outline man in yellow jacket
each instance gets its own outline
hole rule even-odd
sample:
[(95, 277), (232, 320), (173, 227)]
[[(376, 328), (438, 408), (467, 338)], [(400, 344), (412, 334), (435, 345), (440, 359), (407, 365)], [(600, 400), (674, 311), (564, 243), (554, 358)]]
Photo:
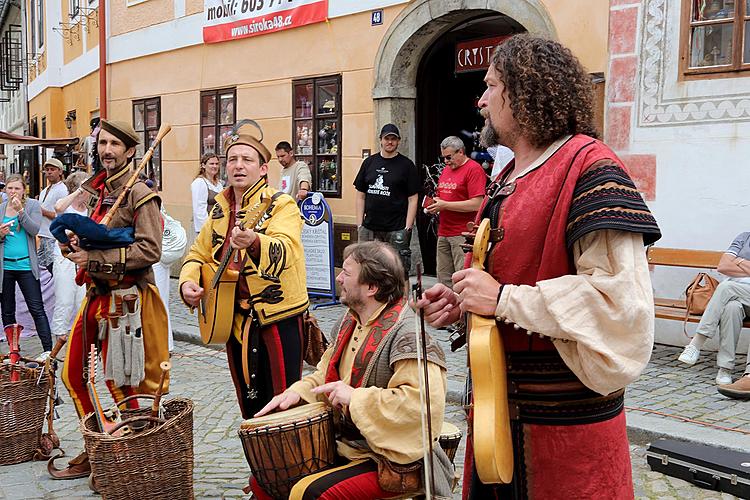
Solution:
[[(270, 400), (300, 378), (303, 358), (302, 315), (308, 306), (303, 248), (301, 241), (302, 220), (295, 201), (289, 196), (269, 187), (266, 178), (270, 153), (257, 137), (237, 131), (225, 142), (228, 187), (216, 197), (216, 204), (187, 255), (180, 274), (180, 291), (182, 299), (189, 306), (197, 308), (205, 292), (200, 285), (201, 266), (205, 263), (218, 263), (231, 248), (237, 250), (237, 258), (230, 259), (230, 266), (240, 273), (232, 310), (218, 312), (218, 314), (234, 314), (233, 330), (226, 344), (229, 365), (243, 417), (249, 418)], [(255, 226), (243, 229), (238, 225), (247, 210), (258, 203), (262, 197), (270, 197), (271, 205)]]

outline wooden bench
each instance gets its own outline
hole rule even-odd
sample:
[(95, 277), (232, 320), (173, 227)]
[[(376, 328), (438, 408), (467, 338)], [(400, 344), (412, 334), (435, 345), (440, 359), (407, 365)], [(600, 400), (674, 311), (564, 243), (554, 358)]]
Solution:
[[(655, 265), (704, 269), (716, 269), (721, 258), (725, 252), (719, 251), (693, 250), (667, 248), (649, 247), (647, 254), (649, 265)], [(659, 298), (655, 296), (654, 301), (656, 318), (685, 321), (686, 306), (685, 299)], [(688, 322), (698, 323), (702, 315), (691, 315), (687, 317)], [(750, 319), (744, 321), (744, 327), (750, 328)], [(683, 285), (687, 288), (689, 281)]]

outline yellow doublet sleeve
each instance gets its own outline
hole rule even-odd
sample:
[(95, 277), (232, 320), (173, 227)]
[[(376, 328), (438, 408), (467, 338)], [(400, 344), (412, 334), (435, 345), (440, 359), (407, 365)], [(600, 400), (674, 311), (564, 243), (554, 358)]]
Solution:
[[(394, 374), (386, 389), (374, 387), (358, 388), (353, 391), (349, 408), (352, 421), (366, 440), (372, 451), (394, 462), (403, 464), (415, 461), (424, 456), (421, 431), (421, 423), (418, 364), (415, 359), (397, 361), (394, 366)], [(429, 362), (428, 369), (430, 392), (433, 439), (437, 439), (440, 434), (444, 416), (446, 392), (446, 371), (435, 364)], [(339, 446), (339, 451), (351, 460), (358, 457), (347, 456), (351, 448)]]
[(212, 252), (211, 237), (213, 227), (212, 220), (209, 218), (204, 224), (192, 245), (185, 259), (180, 272), (179, 281), (179, 287), (181, 298), (182, 296), (181, 288), (183, 283), (190, 281), (200, 284), (201, 267), (204, 263), (213, 262)]
[[(260, 253), (257, 265), (249, 258), (247, 262), (250, 268), (256, 267), (259, 274), (278, 277), (282, 271), (297, 263), (304, 256), (304, 252), (301, 240), (302, 222), (298, 208), (292, 199), (287, 196), (281, 196), (277, 202), (279, 206), (274, 210), (263, 233), (257, 233), (260, 240)], [(298, 266), (297, 272), (302, 273), (301, 282), (305, 283), (304, 266)], [(252, 290), (253, 285), (252, 280), (248, 280)]]

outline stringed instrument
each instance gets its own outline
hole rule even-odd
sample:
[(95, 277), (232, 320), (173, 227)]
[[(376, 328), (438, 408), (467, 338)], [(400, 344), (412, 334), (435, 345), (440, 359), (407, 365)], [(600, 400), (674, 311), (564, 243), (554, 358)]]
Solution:
[(120, 412), (117, 407), (105, 411), (102, 407), (95, 385), (96, 379), (97, 349), (94, 343), (91, 347), (88, 360), (88, 376), (87, 387), (90, 398), (94, 407), (94, 412), (100, 431), (115, 436), (123, 436), (131, 433), (130, 429), (126, 426), (117, 428), (121, 420)]
[[(235, 298), (237, 284), (240, 276), (238, 270), (228, 268), (230, 261), (236, 254), (236, 250), (230, 246), (220, 263), (217, 265), (213, 262), (204, 263), (201, 267), (201, 281), (200, 286), (205, 290), (200, 302), (199, 313), (199, 327), (203, 344), (225, 344), (231, 336), (234, 318)], [(272, 200), (267, 196), (261, 196), (260, 201), (248, 210), (238, 226), (242, 229), (254, 227), (270, 206)]]
[[(473, 441), (475, 468), (483, 484), (507, 484), (512, 481), (514, 465), (507, 392), (506, 362), (503, 342), (494, 317), (486, 317), (468, 313), (467, 323), (469, 334), (469, 357), (473, 388)], [(490, 237), (490, 219), (483, 219), (476, 229), (472, 249), (471, 268), (483, 270), (488, 250)]]

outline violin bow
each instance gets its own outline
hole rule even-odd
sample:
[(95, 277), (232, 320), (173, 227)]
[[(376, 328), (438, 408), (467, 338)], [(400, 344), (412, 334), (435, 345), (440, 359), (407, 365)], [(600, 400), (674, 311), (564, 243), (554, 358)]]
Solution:
[[(425, 455), (424, 464), (424, 470), (425, 496), (428, 500), (432, 499), (432, 492), (434, 488), (433, 452), (431, 411), (427, 357), (427, 348), (424, 311), (420, 308), (418, 313), (415, 317), (415, 332), (417, 347), (417, 354), (420, 388), (420, 394), (422, 429), (422, 438)], [(414, 288), (414, 298), (415, 304), (422, 296), (422, 271), (421, 264), (417, 264), (417, 278)]]

